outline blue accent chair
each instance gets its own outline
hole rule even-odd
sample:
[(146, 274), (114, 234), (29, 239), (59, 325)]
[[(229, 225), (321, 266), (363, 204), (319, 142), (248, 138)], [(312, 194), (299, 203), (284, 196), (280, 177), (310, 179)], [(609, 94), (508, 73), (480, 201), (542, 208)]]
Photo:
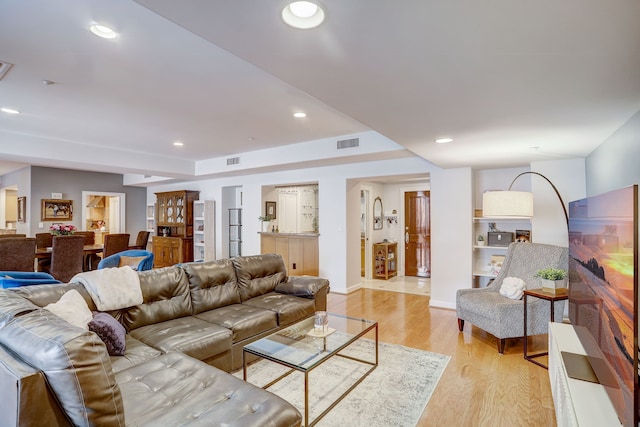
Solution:
[(62, 283), (51, 275), (43, 272), (6, 271), (0, 271), (0, 288), (10, 288), (41, 284), (49, 284)]
[(97, 269), (102, 269), (106, 268), (119, 267), (121, 266), (121, 257), (145, 257), (137, 264), (137, 268), (128, 263), (125, 265), (130, 265), (133, 269), (138, 271), (151, 270), (153, 266), (154, 257), (152, 252), (141, 250), (126, 250), (103, 258), (99, 263)]

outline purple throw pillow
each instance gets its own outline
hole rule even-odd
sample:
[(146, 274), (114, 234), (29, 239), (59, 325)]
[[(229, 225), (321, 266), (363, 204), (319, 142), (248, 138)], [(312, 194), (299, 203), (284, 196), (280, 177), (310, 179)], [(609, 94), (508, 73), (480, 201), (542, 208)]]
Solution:
[(110, 356), (121, 356), (125, 354), (125, 340), (126, 330), (116, 319), (107, 313), (99, 312), (95, 312), (93, 318), (88, 324), (89, 330), (97, 334), (105, 344)]

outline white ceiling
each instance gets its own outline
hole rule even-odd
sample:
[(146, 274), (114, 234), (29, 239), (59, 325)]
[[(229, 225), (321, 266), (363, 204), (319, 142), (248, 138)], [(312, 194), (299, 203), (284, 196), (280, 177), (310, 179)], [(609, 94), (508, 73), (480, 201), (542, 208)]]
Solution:
[[(495, 0), (487, 3), (473, 0), (321, 0), (328, 20), (316, 29), (304, 31), (287, 27), (280, 18), (283, 0), (0, 0), (0, 61), (15, 64), (0, 82), (0, 105), (21, 109), (21, 116), (0, 115), (0, 160), (50, 166), (189, 177), (196, 161), (262, 149), (374, 130), (439, 166), (508, 167), (525, 165), (532, 161), (586, 156), (640, 109), (640, 3), (636, 0)], [(86, 30), (93, 21), (110, 25), (121, 35), (113, 41), (96, 38)], [(434, 144), (434, 138), (452, 136), (453, 144)], [(293, 120), (292, 113), (302, 109), (309, 117)], [(173, 140), (183, 140), (185, 147), (172, 147)], [(52, 80), (54, 85), (42, 85), (42, 79)]]

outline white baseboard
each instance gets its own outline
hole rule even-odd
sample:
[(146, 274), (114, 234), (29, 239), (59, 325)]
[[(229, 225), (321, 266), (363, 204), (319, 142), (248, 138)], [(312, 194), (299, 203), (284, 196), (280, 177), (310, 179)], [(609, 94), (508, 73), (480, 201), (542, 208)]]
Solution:
[(431, 299), (430, 300), (429, 307), (440, 308), (451, 309), (455, 310), (456, 308), (456, 304), (448, 301), (442, 301)]

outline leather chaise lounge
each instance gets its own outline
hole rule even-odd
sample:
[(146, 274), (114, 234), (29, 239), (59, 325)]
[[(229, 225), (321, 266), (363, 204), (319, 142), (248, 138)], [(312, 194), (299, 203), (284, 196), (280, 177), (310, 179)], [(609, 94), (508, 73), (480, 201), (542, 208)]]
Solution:
[(81, 283), (40, 285), (0, 290), (0, 387), (3, 397), (0, 402), (3, 426), (155, 426), (160, 425), (301, 426), (301, 415), (296, 408), (273, 394), (240, 380), (228, 373), (242, 367), (242, 349), (244, 345), (325, 309), (329, 284), (327, 280), (315, 277), (288, 277), (280, 255), (269, 254), (198, 263), (190, 263), (137, 273), (143, 298), (143, 304), (107, 312), (125, 328), (126, 351), (120, 356), (110, 356), (104, 343), (96, 334), (69, 323), (42, 307), (59, 300), (68, 291), (74, 289), (80, 293), (90, 310), (97, 311), (96, 304)]

